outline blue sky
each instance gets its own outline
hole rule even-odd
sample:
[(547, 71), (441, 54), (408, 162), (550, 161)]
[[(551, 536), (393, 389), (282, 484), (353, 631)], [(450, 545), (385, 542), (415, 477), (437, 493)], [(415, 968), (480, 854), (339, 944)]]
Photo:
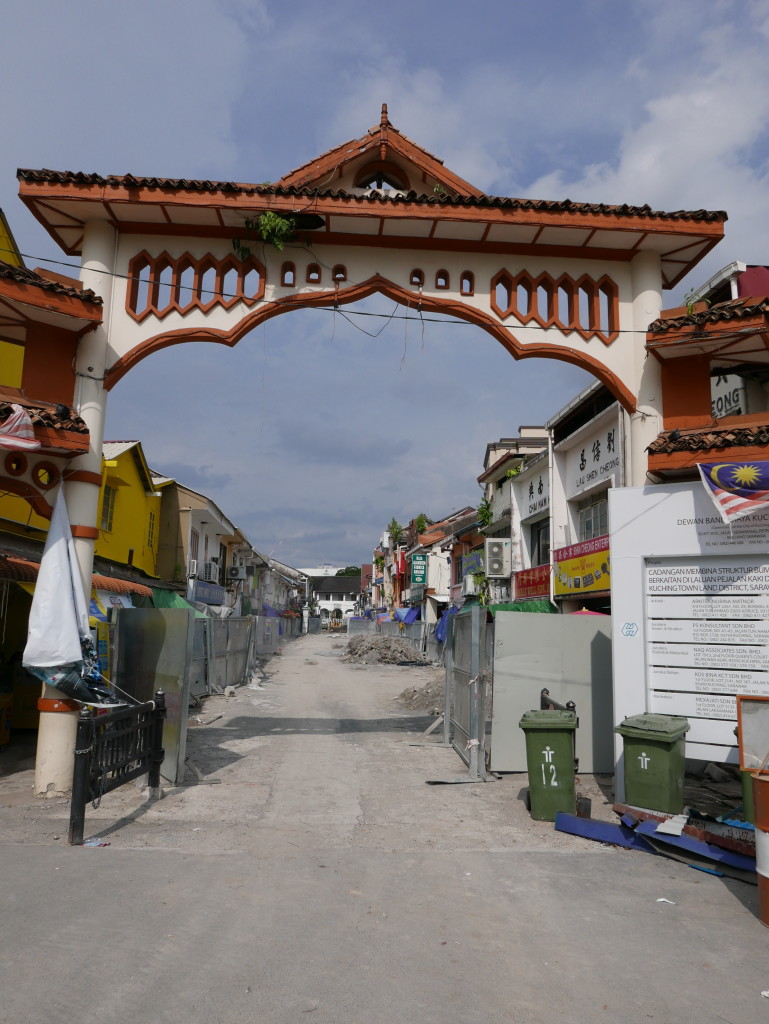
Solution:
[[(727, 237), (665, 303), (670, 304), (732, 259), (768, 264), (766, 226), (769, 221), (769, 0), (633, 0), (444, 3), (393, 1), (379, 8), (338, 0), (322, 5), (301, 0), (136, 0), (130, 6), (77, 0), (9, 6), (3, 14), (0, 204), (31, 267), (62, 256), (17, 198), (16, 166), (261, 182), (278, 176), (376, 123), (384, 101), (394, 125), (489, 194), (648, 204), (661, 209), (727, 209)], [(129, 374), (109, 396), (107, 438), (141, 440), (151, 465), (209, 493), (260, 549), (294, 565), (364, 561), (386, 521), (425, 512), (434, 518), (479, 499), (477, 483), (486, 442), (546, 419), (591, 379), (574, 368), (550, 361), (513, 362), (489, 336), (469, 326), (428, 324), (424, 334), (396, 319), (374, 340), (327, 311), (303, 311), (261, 326), (231, 351), (208, 345), (182, 346), (157, 354)], [(389, 313), (393, 304), (374, 299), (367, 308)]]

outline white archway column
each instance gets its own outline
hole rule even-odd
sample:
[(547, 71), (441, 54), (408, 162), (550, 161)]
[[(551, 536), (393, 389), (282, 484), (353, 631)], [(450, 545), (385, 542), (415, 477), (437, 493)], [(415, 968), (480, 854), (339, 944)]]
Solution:
[[(109, 223), (91, 220), (86, 226), (83, 247), (81, 279), (84, 288), (92, 290), (103, 298), (103, 323), (93, 331), (83, 336), (79, 345), (76, 366), (78, 378), (76, 397), (77, 411), (88, 426), (90, 434), (90, 451), (73, 462), (72, 469), (100, 475), (107, 399), (108, 392), (104, 388), (103, 381), (108, 365), (108, 343), (117, 233)], [(99, 488), (96, 483), (74, 480), (64, 484), (71, 524), (87, 528), (97, 529)], [(75, 545), (86, 595), (90, 595), (94, 545), (94, 538), (75, 536)]]
[(630, 415), (630, 472), (626, 483), (630, 486), (643, 486), (647, 484), (648, 455), (646, 449), (660, 432), (662, 425), (661, 369), (657, 360), (647, 354), (645, 347), (646, 334), (649, 324), (659, 317), (662, 306), (661, 294), (662, 284), (660, 256), (657, 252), (643, 251), (635, 256), (631, 265), (633, 296), (633, 327), (637, 333), (633, 355), (635, 361), (636, 379), (638, 383), (636, 412)]
[[(77, 384), (74, 403), (77, 412), (87, 424), (90, 434), (89, 452), (72, 461), (68, 471), (87, 474), (90, 479), (69, 480), (64, 483), (65, 494), (86, 601), (90, 600), (94, 547), (99, 511), (98, 505), (100, 489), (97, 479), (101, 474), (102, 452), (107, 395), (103, 382), (108, 363), (109, 318), (111, 305), (116, 245), (116, 232), (108, 223), (92, 221), (86, 224), (80, 275), (84, 289), (91, 289), (103, 298), (103, 323), (81, 338), (76, 359)], [(37, 796), (54, 796), (71, 791), (77, 712), (41, 711), (35, 771), (35, 791)], [(45, 685), (43, 697), (61, 698), (60, 692)]]

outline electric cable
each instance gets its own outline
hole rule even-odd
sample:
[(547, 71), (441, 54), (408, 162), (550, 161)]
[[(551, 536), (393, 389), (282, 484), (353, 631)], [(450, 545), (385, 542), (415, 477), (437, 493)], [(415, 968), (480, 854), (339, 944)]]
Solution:
[[(481, 325), (445, 314), (444, 316), (425, 317), (421, 311), (421, 303), (422, 289), (420, 285), (420, 300), (417, 306), (419, 318), (413, 316), (368, 312), (353, 310), (344, 313), (341, 309), (335, 309), (335, 305), (307, 307), (332, 312), (337, 311), (354, 326), (360, 330), (349, 318), (353, 316), (379, 318), (388, 320), (401, 319), (421, 320), (424, 334), (424, 323), (436, 323), (485, 329)], [(25, 259), (48, 263), (78, 271), (82, 269), (79, 264), (40, 256), (36, 256), (0, 246), (0, 252), (5, 252), (20, 256)], [(106, 276), (133, 283), (144, 284), (150, 283), (138, 276), (110, 271), (101, 271)], [(518, 323), (515, 329), (546, 333), (552, 331), (553, 327), (544, 327), (538, 324), (528, 324)], [(231, 299), (241, 297), (234, 293), (204, 289), (201, 295), (218, 297), (222, 299)], [(295, 248), (301, 251), (309, 251), (317, 263), (325, 269), (331, 269), (329, 265), (319, 258), (310, 246), (289, 246), (285, 248)], [(649, 333), (642, 330), (626, 328), (617, 328), (610, 333), (614, 335), (630, 334), (635, 335)], [(733, 332), (727, 336), (722, 336), (721, 340), (757, 333), (752, 329)], [(694, 335), (687, 341), (710, 340), (709, 335)], [(381, 331), (374, 334), (362, 331), (370, 337), (377, 337)], [(558, 331), (559, 334), (576, 333), (576, 329), (569, 332)], [(361, 284), (350, 278), (350, 284)], [(256, 301), (267, 304), (266, 299)], [(396, 302), (396, 308), (402, 303)], [(500, 326), (506, 326), (502, 320)], [(403, 303), (408, 308), (408, 303)]]

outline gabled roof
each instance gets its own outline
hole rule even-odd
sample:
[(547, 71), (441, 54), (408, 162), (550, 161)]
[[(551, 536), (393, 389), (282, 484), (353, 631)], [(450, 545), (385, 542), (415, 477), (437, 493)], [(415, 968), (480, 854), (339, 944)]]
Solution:
[[(446, 168), (442, 160), (414, 142), (393, 126), (388, 117), (387, 104), (383, 104), (379, 124), (372, 127), (360, 138), (347, 141), (286, 174), (275, 184), (279, 187), (323, 188), (340, 175), (346, 165), (352, 161), (359, 161), (365, 156), (371, 158), (364, 163), (385, 165), (393, 163), (393, 157), (411, 165), (418, 173), (418, 180), (426, 193), (434, 193), (434, 187), (463, 196), (483, 196), (482, 191)], [(413, 191), (417, 192), (421, 190), (413, 187)]]
[(139, 474), (147, 491), (154, 491), (153, 474), (148, 467), (140, 441), (104, 441), (102, 449), (103, 457), (106, 462), (116, 461), (123, 454), (131, 452)]
[[(531, 255), (630, 262), (639, 250), (660, 253), (664, 287), (673, 287), (723, 237), (724, 211), (655, 211), (649, 206), (614, 205), (490, 196), (445, 167), (442, 161), (394, 128), (383, 106), (380, 123), (361, 136), (332, 149), (269, 184), (253, 184), (47, 170), (19, 169), (20, 197), (67, 254), (81, 254), (86, 221), (107, 221), (119, 231), (162, 237), (200, 235), (231, 240), (244, 230), (244, 220), (267, 210), (299, 219), (299, 230), (312, 229), (313, 244), (348, 244), (441, 251), (452, 250), (522, 256)], [(388, 191), (365, 187), (381, 172), (383, 178), (393, 178), (399, 189)], [(310, 213), (314, 223), (301, 223)]]
[(456, 532), (476, 521), (477, 517), (477, 510), (467, 505), (443, 520), (432, 524), (422, 533), (418, 537), (418, 544), (414, 547), (425, 547), (430, 546), (451, 536)]

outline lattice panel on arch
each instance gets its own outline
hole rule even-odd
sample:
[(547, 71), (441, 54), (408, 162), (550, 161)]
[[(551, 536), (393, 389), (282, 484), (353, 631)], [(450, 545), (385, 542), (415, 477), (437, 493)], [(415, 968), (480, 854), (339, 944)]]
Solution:
[(619, 308), (618, 287), (612, 279), (605, 275), (597, 280), (585, 275), (576, 280), (565, 274), (556, 279), (546, 272), (534, 277), (525, 271), (514, 275), (503, 268), (492, 277), (490, 285), (490, 302), (493, 310), (502, 321), (513, 315), (523, 325), (534, 323), (544, 328), (554, 327), (565, 333), (576, 332), (586, 340), (596, 337), (609, 346), (619, 335)]
[(126, 310), (133, 319), (140, 322), (152, 315), (161, 320), (174, 311), (184, 315), (196, 309), (206, 313), (216, 305), (228, 309), (239, 302), (251, 306), (263, 297), (265, 285), (265, 269), (254, 257), (242, 262), (233, 256), (217, 259), (210, 255), (195, 258), (188, 254), (173, 258), (165, 252), (153, 257), (143, 250), (129, 261), (129, 286), (126, 299)]

